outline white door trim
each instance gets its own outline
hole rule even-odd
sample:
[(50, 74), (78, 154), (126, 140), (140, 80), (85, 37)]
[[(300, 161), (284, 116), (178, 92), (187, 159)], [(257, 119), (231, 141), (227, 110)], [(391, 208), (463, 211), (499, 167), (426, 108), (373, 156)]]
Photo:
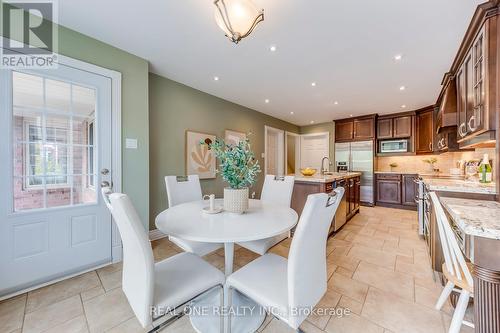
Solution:
[(297, 170), (297, 167), (301, 168), (300, 167), (300, 136), (302, 135), (293, 132), (285, 131), (285, 139), (284, 148), (285, 146), (284, 157), (285, 165), (284, 167), (287, 171), (288, 169), (287, 165), (288, 161), (288, 137), (289, 135), (297, 138), (296, 141), (296, 145), (298, 142), (299, 148), (298, 150), (296, 148), (296, 152), (298, 151), (298, 155), (297, 153), (295, 157), (296, 166), (295, 164), (296, 169), (295, 172), (299, 174), (299, 170)]
[(265, 125), (265, 140), (264, 145), (265, 143), (264, 156), (264, 173), (267, 174), (267, 170), (268, 160), (267, 156), (268, 152), (267, 146), (268, 140), (267, 141), (268, 132), (274, 132), (279, 134), (278, 147), (278, 167), (277, 165), (278, 174), (284, 175), (284, 154), (285, 146), (284, 142), (285, 138), (285, 131), (280, 129), (275, 128)]
[[(111, 89), (112, 135), (112, 178), (113, 190), (116, 192), (122, 192), (122, 127), (122, 108), (121, 104), (122, 86), (122, 75), (120, 72), (102, 67), (80, 60), (65, 56), (60, 54), (54, 53), (58, 63), (63, 65), (109, 78), (112, 85)], [(121, 239), (115, 223), (112, 223), (112, 263), (121, 261), (122, 257), (122, 250)], [(11, 45), (11, 42), (3, 44)], [(5, 38), (4, 41), (9, 39)], [(99, 196), (99, 191), (97, 191)]]

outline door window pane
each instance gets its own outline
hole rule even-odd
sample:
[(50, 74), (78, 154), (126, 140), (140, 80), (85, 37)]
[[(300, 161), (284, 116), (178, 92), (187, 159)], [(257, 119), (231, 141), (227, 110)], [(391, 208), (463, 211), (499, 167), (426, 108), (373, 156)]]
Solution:
[(96, 163), (96, 149), (94, 145), (96, 139), (95, 124), (95, 91), (89, 88), (25, 73), (13, 72), (13, 139), (14, 211), (55, 207), (98, 202), (94, 187)]

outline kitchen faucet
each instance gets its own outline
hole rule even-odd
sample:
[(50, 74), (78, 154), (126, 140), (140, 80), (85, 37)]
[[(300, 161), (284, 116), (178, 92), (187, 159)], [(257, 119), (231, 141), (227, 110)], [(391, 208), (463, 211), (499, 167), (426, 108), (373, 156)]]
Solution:
[[(326, 156), (322, 158), (321, 163), (321, 174), (323, 174), (323, 175), (327, 173), (328, 171), (329, 173), (329, 166), (331, 165), (331, 161), (330, 161), (329, 157)], [(326, 168), (324, 168), (324, 163), (325, 159), (328, 160), (328, 167)]]

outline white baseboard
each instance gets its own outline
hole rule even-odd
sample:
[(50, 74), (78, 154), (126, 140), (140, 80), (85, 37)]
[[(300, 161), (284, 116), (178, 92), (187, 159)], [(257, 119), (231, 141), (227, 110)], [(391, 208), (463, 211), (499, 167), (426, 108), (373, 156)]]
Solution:
[(163, 233), (159, 230), (158, 229), (154, 229), (149, 231), (149, 237), (150, 241), (152, 241), (160, 239), (167, 237), (167, 235)]

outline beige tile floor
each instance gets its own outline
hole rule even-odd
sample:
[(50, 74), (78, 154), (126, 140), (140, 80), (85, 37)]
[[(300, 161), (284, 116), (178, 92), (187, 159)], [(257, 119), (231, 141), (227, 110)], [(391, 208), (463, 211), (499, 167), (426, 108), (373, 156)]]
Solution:
[[(447, 303), (442, 311), (436, 311), (433, 307), (442, 287), (434, 281), (425, 245), (417, 235), (417, 218), (415, 212), (376, 207), (372, 208), (361, 207), (361, 213), (354, 217), (341, 231), (328, 241), (327, 248), (328, 278), (328, 291), (317, 307), (326, 308), (349, 309), (352, 314), (342, 317), (324, 315), (310, 316), (301, 327), (307, 333), (325, 332), (330, 333), (351, 333), (447, 332), (453, 307)], [(115, 264), (0, 302), (0, 333), (62, 332), (66, 333), (95, 332), (145, 332), (134, 316), (121, 289), (121, 264)], [(153, 242), (155, 259), (159, 260), (179, 253), (180, 249), (165, 239)], [(264, 333), (293, 332), (282, 321), (268, 317), (260, 329)], [(237, 248), (235, 255), (235, 270), (258, 256), (242, 248)], [(187, 317), (183, 317), (162, 332), (194, 332)], [(224, 266), (223, 250), (206, 256), (205, 259), (220, 269)], [(271, 252), (287, 257), (290, 245), (288, 239), (272, 248)], [(462, 332), (474, 331), (464, 326)]]

